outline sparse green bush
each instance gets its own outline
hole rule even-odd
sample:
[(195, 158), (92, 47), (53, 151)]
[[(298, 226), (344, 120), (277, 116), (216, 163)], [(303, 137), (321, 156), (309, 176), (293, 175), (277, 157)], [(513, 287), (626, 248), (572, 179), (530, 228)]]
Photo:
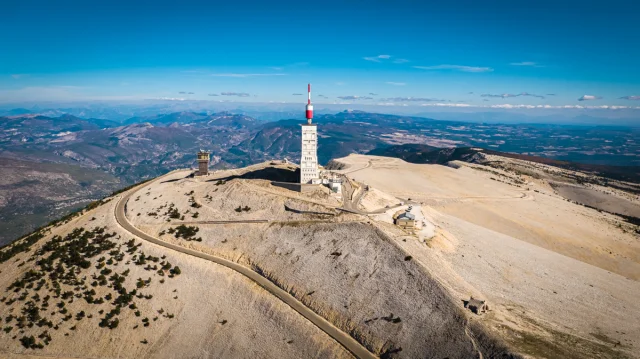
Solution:
[(180, 275), (181, 273), (181, 269), (177, 266), (175, 266), (170, 272), (175, 275)]
[(170, 231), (170, 233), (174, 233), (175, 238), (182, 238), (186, 240), (192, 240), (192, 239), (199, 230), (199, 228), (195, 226), (190, 226), (180, 225), (176, 227), (175, 227), (173, 232)]

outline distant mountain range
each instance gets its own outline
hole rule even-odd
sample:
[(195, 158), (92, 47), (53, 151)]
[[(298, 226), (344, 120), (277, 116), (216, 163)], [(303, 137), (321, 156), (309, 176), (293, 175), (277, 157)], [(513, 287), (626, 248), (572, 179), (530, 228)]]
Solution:
[[(266, 160), (288, 158), (297, 163), (301, 148), (300, 128), (304, 120), (290, 119), (266, 122), (247, 115), (227, 112), (214, 113), (183, 111), (130, 117), (119, 122), (89, 117), (85, 118), (64, 114), (53, 117), (22, 113), (29, 110), (14, 109), (11, 116), (0, 117), (0, 158), (29, 163), (59, 164), (71, 172), (85, 168), (87, 175), (97, 178), (96, 173), (103, 173), (125, 185), (162, 174), (173, 169), (195, 166), (195, 152), (201, 149), (211, 150), (212, 156), (211, 169), (244, 166)], [(408, 161), (421, 161), (419, 153), (427, 153), (428, 149), (460, 147), (481, 147), (496, 151), (596, 164), (635, 166), (640, 165), (640, 130), (631, 128), (608, 128), (543, 125), (494, 125), (436, 120), (422, 117), (402, 116), (352, 111), (344, 111), (332, 114), (318, 114), (314, 120), (319, 126), (319, 143), (318, 154), (321, 165), (334, 158), (342, 157), (351, 153), (402, 150), (402, 145), (420, 145), (419, 151), (406, 154)], [(84, 198), (100, 196), (109, 186), (98, 185), (89, 189)], [(431, 153), (427, 159), (439, 163), (440, 159)], [(24, 184), (29, 182), (28, 174), (22, 171)], [(71, 185), (68, 190), (71, 198), (76, 191)], [(0, 168), (0, 176), (5, 174), (10, 168)], [(31, 202), (26, 201), (23, 205), (28, 207)], [(444, 160), (449, 156), (439, 155)]]

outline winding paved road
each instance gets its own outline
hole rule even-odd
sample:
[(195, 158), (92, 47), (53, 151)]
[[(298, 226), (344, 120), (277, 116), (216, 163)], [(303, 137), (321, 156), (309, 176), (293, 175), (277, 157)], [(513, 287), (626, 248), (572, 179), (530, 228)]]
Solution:
[(267, 279), (250, 269), (232, 261), (219, 257), (207, 254), (180, 246), (162, 241), (143, 232), (130, 223), (126, 217), (125, 211), (128, 200), (140, 187), (151, 183), (146, 183), (133, 188), (121, 195), (122, 196), (118, 201), (115, 210), (115, 217), (117, 221), (123, 229), (142, 239), (160, 246), (182, 253), (210, 261), (233, 270), (243, 275), (259, 285), (267, 291), (277, 297), (351, 352), (356, 358), (377, 358), (353, 338), (333, 325), (328, 321), (313, 311), (287, 292), (283, 290)]

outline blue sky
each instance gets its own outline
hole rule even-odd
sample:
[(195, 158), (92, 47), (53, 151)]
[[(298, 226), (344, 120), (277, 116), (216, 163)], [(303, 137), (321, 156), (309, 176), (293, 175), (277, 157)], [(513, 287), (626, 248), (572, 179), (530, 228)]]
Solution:
[(307, 82), (313, 83), (315, 103), (349, 103), (424, 106), (621, 106), (640, 107), (640, 26), (635, 18), (640, 6), (631, 1), (537, 1), (533, 2), (501, 1), (297, 1), (293, 2), (243, 1), (111, 1), (107, 2), (7, 0), (0, 5), (3, 16), (0, 25), (0, 102), (77, 100), (180, 99), (259, 102), (303, 102)]

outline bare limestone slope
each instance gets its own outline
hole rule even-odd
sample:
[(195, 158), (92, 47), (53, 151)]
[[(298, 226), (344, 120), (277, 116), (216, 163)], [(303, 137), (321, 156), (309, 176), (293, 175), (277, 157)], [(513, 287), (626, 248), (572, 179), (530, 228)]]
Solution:
[[(336, 205), (325, 192), (302, 194), (275, 187), (263, 180), (236, 178), (229, 180), (229, 173), (221, 172), (207, 178), (175, 178), (147, 184), (128, 205), (129, 220), (142, 230), (165, 241), (245, 263), (286, 289), (318, 313), (360, 341), (374, 352), (386, 357), (439, 357), (462, 358), (513, 355), (475, 323), (470, 323), (462, 308), (425, 269), (413, 261), (388, 236), (371, 225), (366, 217), (338, 212), (334, 215), (292, 212), (287, 207), (304, 208), (316, 213), (331, 213)], [(250, 222), (257, 219), (269, 219), (268, 223)]]
[[(351, 358), (351, 354), (289, 307), (244, 277), (228, 269), (138, 240), (130, 242), (131, 236), (117, 225), (113, 217), (115, 201), (111, 201), (47, 232), (25, 252), (17, 251), (24, 239), (1, 251), (3, 260), (0, 266), (0, 286), (7, 288), (0, 304), (4, 329), (0, 334), (0, 357), (21, 357), (36, 356), (84, 358), (235, 358), (258, 357), (269, 358), (332, 357)], [(55, 254), (52, 267), (37, 264)], [(93, 250), (101, 246), (107, 249), (98, 253)], [(73, 259), (75, 251), (84, 254)], [(63, 275), (57, 274), (57, 268), (61, 268)], [(19, 252), (10, 257), (11, 250)], [(97, 227), (105, 230), (93, 231)]]
[[(640, 305), (637, 300), (640, 295), (640, 243), (632, 225), (613, 215), (567, 201), (554, 191), (545, 177), (555, 170), (553, 182), (564, 178), (561, 170), (529, 167), (530, 174), (515, 173), (507, 169), (512, 166), (525, 167), (518, 160), (497, 158), (507, 170), (487, 166), (457, 162), (455, 167), (410, 164), (398, 159), (370, 156), (353, 155), (335, 161), (343, 164), (343, 170), (357, 180), (402, 200), (422, 203), (423, 215), (436, 227), (436, 236), (422, 244), (412, 235), (384, 222), (375, 222), (379, 229), (395, 239), (398, 245), (460, 300), (473, 296), (488, 299), (493, 309), (480, 319), (486, 327), (529, 356), (547, 358), (615, 358), (640, 357)], [(634, 201), (633, 196), (620, 194), (625, 200)]]

